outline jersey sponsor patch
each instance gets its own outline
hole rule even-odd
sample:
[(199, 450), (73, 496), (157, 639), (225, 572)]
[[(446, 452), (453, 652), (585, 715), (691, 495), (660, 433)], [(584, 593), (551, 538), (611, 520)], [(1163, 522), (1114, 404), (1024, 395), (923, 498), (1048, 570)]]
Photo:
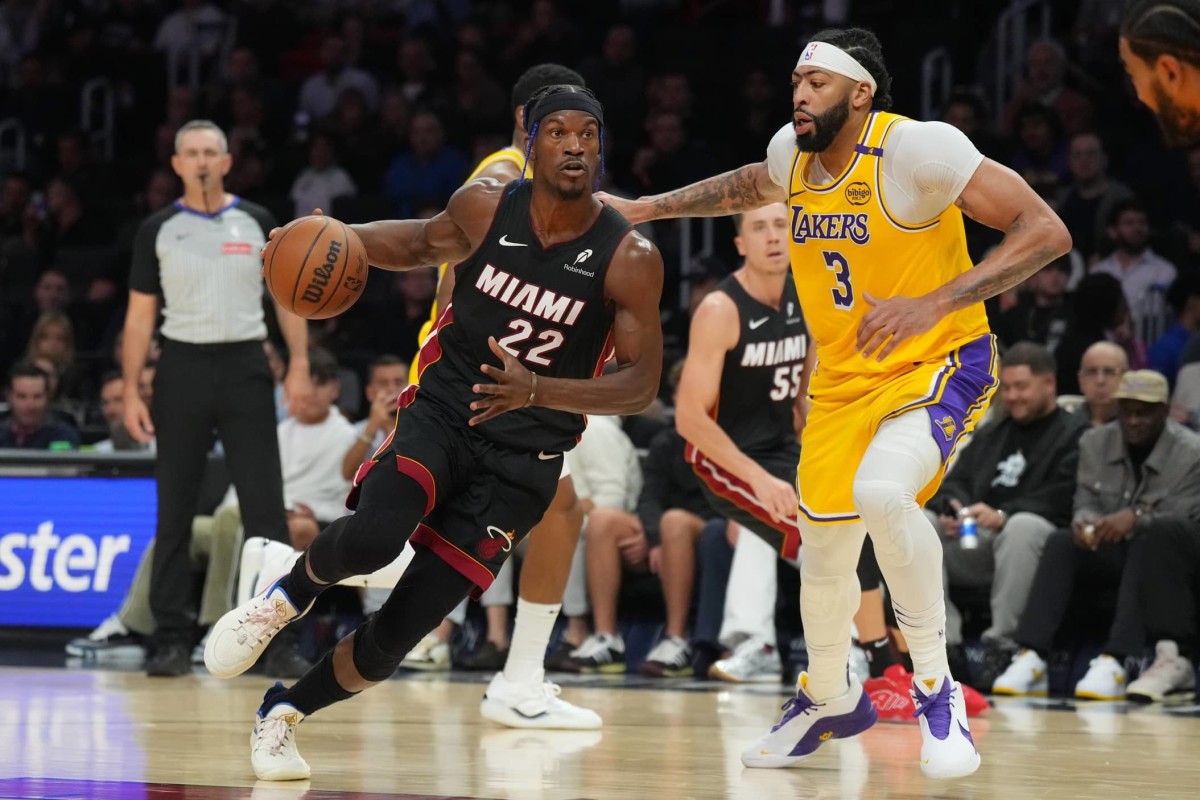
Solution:
[(254, 251), (252, 244), (245, 242), (226, 242), (222, 244), (222, 255), (252, 255)]

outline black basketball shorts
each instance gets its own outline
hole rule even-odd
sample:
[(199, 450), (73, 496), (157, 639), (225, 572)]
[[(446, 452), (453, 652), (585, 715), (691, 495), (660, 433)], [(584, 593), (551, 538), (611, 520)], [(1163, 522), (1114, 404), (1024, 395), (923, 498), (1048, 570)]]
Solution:
[(485, 592), (513, 550), (542, 517), (556, 493), (564, 456), (560, 453), (514, 450), (496, 445), (411, 387), (412, 399), (402, 397), (395, 428), (391, 436), (360, 470), (346, 505), (356, 507), (360, 488), (366, 481), (395, 479), (385, 473), (389, 467), (421, 484), (429, 498), (421, 521), (411, 536), (414, 546), (425, 546), (477, 585), (473, 597)]

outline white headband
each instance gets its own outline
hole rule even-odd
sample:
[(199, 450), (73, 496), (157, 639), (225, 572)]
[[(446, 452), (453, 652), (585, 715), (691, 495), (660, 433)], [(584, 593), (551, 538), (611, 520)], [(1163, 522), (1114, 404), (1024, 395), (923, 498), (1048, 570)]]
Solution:
[(797, 63), (797, 69), (804, 67), (814, 67), (824, 69), (857, 81), (869, 83), (873, 95), (877, 90), (877, 83), (870, 73), (860, 62), (843, 50), (834, 45), (825, 42), (813, 41), (808, 43)]

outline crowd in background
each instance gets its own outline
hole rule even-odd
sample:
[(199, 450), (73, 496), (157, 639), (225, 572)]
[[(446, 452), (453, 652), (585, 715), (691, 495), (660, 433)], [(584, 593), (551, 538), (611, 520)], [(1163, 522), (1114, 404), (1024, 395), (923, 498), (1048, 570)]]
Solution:
[[(349, 222), (435, 215), (480, 157), (509, 143), (513, 126), (512, 80), (532, 64), (555, 61), (578, 69), (606, 107), (604, 188), (627, 195), (654, 194), (763, 157), (769, 137), (789, 119), (788, 73), (809, 33), (827, 24), (854, 23), (880, 31), (900, 113), (917, 116), (919, 59), (930, 46), (949, 46), (956, 88), (935, 114), (966, 132), (985, 154), (1011, 167), (1055, 207), (1073, 235), (1074, 251), (988, 306), (1001, 345), (1038, 342), (1053, 356), (1054, 394), (1072, 396), (1090, 425), (1113, 418), (1116, 383), (1124, 371), (1151, 368), (1166, 376), (1174, 396), (1169, 415), (1184, 427), (1200, 422), (1200, 365), (1200, 291), (1200, 150), (1169, 152), (1125, 81), (1115, 53), (1120, 2), (1054, 2), (1052, 38), (1031, 36), (1021, 80), (1003, 108), (993, 98), (996, 2), (958, 0), (896, 16), (888, 3), (869, 0), (811, 3), (655, 0), (570, 3), (551, 0), (372, 0), (291, 4), (276, 0), (160, 3), (147, 0), (8, 0), (0, 4), (0, 123), (15, 122), (0, 141), (0, 368), (8, 378), (4, 430), (15, 414), (41, 420), (54, 431), (30, 446), (134, 448), (121, 426), (120, 339), (133, 234), (142, 218), (176, 199), (181, 187), (170, 166), (176, 129), (188, 119), (211, 118), (227, 132), (234, 163), (225, 187), (288, 220), (318, 207)], [(339, 318), (310, 323), (311, 338), (339, 361), (337, 407), (351, 420), (368, 418), (372, 364), (382, 353), (410, 360), (437, 286), (433, 270), (373, 274), (359, 303)], [(662, 312), (669, 366), (685, 351), (689, 308), (736, 265), (728, 223), (717, 220), (711, 253), (683, 245), (684, 221), (652, 226), (668, 267)], [(663, 380), (663, 409), (622, 426), (643, 453), (669, 419), (670, 382)], [(1000, 235), (967, 221), (972, 257), (980, 260)], [(111, 126), (102, 126), (104, 102), (83, 103), (96, 95), (112, 101)], [(631, 487), (621, 511), (635, 512), (638, 492)], [(9, 369), (23, 358), (37, 365), (40, 373)], [(139, 390), (151, 392), (154, 353)], [(1001, 645), (1006, 664), (1014, 644), (1010, 630)], [(286, 356), (272, 353), (279, 382)], [(1024, 366), (1040, 377), (1046, 361)]]

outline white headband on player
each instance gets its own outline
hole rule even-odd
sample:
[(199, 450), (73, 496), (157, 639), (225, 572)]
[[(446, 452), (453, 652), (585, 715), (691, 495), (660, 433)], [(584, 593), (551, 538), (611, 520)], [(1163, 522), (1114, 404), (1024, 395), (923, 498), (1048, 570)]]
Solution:
[(813, 41), (808, 43), (797, 63), (797, 68), (812, 67), (823, 69), (849, 78), (853, 80), (868, 83), (873, 95), (877, 90), (877, 83), (870, 73), (859, 61), (837, 46), (825, 42)]

